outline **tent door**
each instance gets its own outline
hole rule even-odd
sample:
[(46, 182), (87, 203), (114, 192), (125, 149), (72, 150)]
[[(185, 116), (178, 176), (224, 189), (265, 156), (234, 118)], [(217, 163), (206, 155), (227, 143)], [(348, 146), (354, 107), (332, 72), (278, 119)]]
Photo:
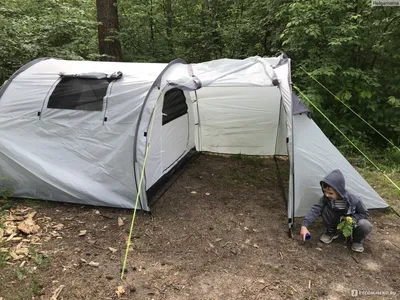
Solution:
[(162, 118), (162, 167), (163, 173), (165, 173), (178, 162), (181, 157), (183, 157), (187, 150), (189, 138), (189, 122), (188, 107), (186, 102), (186, 98), (182, 90), (175, 88), (165, 93), (163, 105)]

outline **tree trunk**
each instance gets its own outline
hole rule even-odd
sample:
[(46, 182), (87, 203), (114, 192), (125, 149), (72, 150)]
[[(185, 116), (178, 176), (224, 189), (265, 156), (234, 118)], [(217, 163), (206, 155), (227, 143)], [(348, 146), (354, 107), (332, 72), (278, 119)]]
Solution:
[(169, 51), (169, 54), (173, 54), (172, 36), (173, 20), (172, 1), (173, 0), (166, 0), (165, 3), (165, 12), (167, 21), (166, 28), (167, 39)]
[(117, 0), (96, 0), (97, 11), (98, 31), (99, 53), (102, 55), (107, 55), (108, 57), (103, 59), (110, 61), (122, 61), (122, 51), (120, 41), (116, 38), (116, 34), (119, 30), (119, 25), (117, 7)]

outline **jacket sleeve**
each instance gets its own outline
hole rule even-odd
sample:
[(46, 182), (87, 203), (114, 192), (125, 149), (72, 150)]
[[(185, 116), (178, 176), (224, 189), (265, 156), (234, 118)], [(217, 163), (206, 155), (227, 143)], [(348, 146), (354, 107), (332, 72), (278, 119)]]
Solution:
[(318, 202), (319, 203), (314, 204), (304, 218), (303, 223), (302, 221), (302, 226), (304, 226), (308, 228), (321, 213), (323, 209), (326, 204), (324, 197), (321, 197)]
[(353, 217), (358, 221), (361, 219), (368, 219), (369, 215), (369, 213), (365, 205), (362, 201), (363, 200), (359, 200), (356, 205), (355, 214), (354, 212)]

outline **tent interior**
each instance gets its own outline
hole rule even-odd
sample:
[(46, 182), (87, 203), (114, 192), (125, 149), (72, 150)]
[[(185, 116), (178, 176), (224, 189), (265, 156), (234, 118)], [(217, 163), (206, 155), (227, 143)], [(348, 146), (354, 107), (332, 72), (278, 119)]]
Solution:
[(187, 64), (180, 60), (165, 64), (71, 61), (55, 59), (39, 59), (24, 66), (13, 75), (0, 91), (0, 176), (9, 176), (18, 183), (15, 192), (16, 197), (50, 200), (94, 205), (133, 208), (139, 191), (138, 209), (150, 210), (147, 192), (164, 178), (191, 150), (230, 154), (263, 155), (288, 155), (290, 162), (290, 185), (288, 193), (288, 221), (290, 227), (296, 217), (302, 216), (321, 195), (319, 180), (334, 169), (341, 168), (350, 186), (361, 188), (368, 208), (388, 207), (386, 203), (346, 160), (312, 120), (309, 111), (291, 91), (290, 59), (283, 55), (275, 58), (252, 57), (244, 60), (224, 59), (196, 64)]

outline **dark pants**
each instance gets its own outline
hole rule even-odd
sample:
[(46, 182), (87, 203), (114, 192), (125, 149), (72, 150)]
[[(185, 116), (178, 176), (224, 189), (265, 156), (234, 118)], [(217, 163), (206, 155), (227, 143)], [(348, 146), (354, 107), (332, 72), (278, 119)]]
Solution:
[[(330, 231), (337, 231), (337, 226), (340, 222), (341, 213), (333, 210), (327, 205), (323, 208), (322, 214), (323, 223), (326, 228)], [(366, 219), (359, 219), (353, 230), (353, 241), (356, 242), (361, 243), (364, 239), (372, 230), (372, 226), (370, 222)]]

